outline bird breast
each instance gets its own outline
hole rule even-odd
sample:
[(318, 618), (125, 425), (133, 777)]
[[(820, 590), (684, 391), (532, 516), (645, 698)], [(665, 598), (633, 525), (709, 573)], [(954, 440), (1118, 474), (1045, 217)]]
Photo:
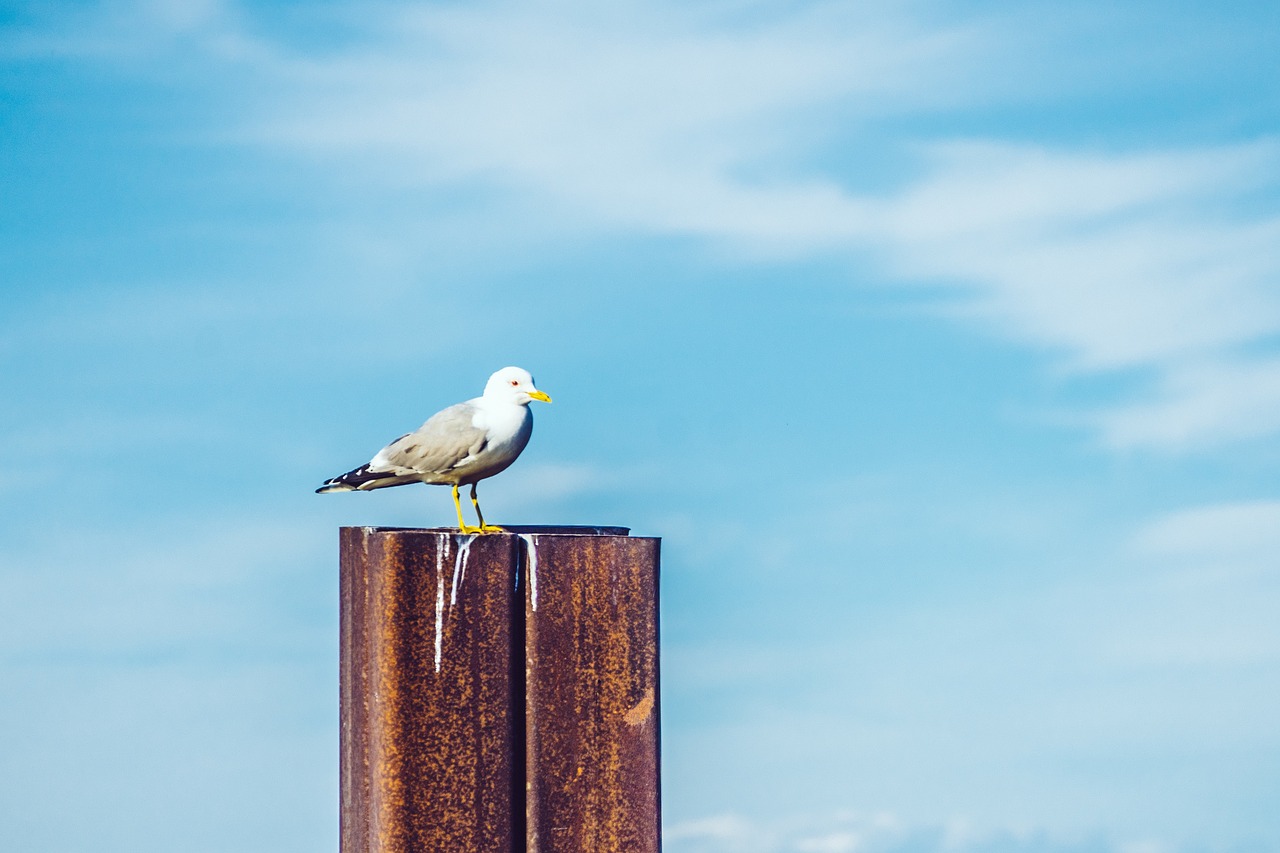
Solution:
[(505, 406), (491, 408), (480, 407), (473, 417), (472, 425), (486, 432), (486, 446), (467, 464), (460, 467), (459, 473), (464, 473), (463, 484), (493, 476), (511, 465), (529, 442), (532, 431), (532, 416), (526, 406)]

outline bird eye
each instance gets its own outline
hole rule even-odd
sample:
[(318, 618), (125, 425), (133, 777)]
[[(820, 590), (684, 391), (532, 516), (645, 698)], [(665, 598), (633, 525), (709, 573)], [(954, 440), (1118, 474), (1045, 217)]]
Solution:
[(519, 380), (514, 379), (510, 381), (510, 383), (513, 387), (519, 385)]

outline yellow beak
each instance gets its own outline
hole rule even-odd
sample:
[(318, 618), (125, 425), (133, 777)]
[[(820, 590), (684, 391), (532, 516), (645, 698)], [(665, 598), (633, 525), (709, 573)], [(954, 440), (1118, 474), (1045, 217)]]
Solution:
[(551, 403), (552, 401), (551, 397), (542, 391), (535, 390), (528, 392), (528, 395), (531, 399)]

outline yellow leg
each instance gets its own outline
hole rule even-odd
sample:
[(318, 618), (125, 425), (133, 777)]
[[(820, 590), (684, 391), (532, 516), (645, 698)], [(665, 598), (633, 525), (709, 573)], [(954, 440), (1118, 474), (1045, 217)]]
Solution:
[[(459, 487), (455, 483), (452, 487), (452, 494), (458, 517), (460, 532), (464, 534), (472, 534), (484, 532), (482, 527), (472, 527), (466, 524), (463, 516), (460, 501)], [(474, 485), (473, 487), (473, 501), (474, 499)]]
[(478, 503), (476, 483), (471, 485), (471, 498), (480, 526), (479, 530), (484, 533), (497, 532), (505, 532), (502, 527), (494, 525), (489, 525), (485, 523)]

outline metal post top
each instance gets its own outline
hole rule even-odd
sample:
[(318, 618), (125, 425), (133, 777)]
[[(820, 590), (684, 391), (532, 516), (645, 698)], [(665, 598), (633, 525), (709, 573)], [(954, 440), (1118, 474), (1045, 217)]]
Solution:
[[(616, 526), (582, 525), (503, 525), (503, 532), (483, 534), (487, 536), (509, 536), (532, 535), (599, 537), (628, 537), (631, 528)], [(398, 527), (360, 526), (341, 528), (345, 530), (360, 530), (368, 534), (385, 534), (389, 533), (412, 534), (461, 534), (457, 527), (416, 528)]]

